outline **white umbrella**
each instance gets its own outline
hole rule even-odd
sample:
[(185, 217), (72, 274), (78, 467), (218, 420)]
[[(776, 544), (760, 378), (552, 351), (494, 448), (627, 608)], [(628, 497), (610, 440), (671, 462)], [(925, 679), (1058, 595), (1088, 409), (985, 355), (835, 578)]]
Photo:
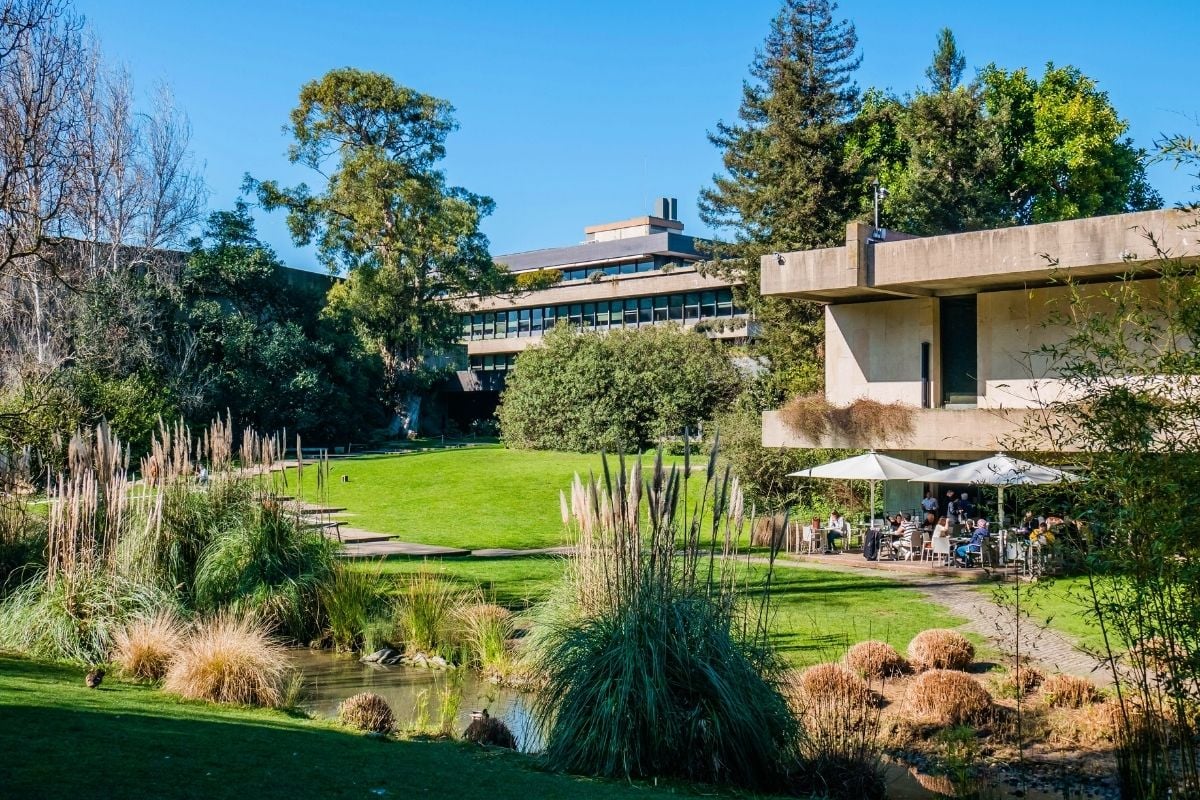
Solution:
[(792, 473), (788, 476), (840, 480), (865, 480), (870, 482), (871, 525), (874, 526), (875, 492), (877, 482), (889, 480), (921, 480), (923, 476), (933, 472), (931, 468), (871, 451), (865, 454)]
[(927, 474), (915, 480), (932, 483), (952, 483), (996, 486), (998, 495), (998, 524), (1002, 528), (1004, 524), (1003, 513), (1003, 500), (1005, 487), (1019, 485), (1038, 485), (1078, 481), (1080, 477), (1065, 471), (1024, 461), (1002, 453), (998, 453), (991, 457)]

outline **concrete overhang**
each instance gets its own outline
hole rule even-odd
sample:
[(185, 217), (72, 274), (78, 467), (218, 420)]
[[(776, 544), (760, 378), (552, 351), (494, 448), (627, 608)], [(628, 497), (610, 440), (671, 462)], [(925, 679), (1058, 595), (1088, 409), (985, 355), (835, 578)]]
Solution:
[(781, 295), (826, 302), (851, 302), (901, 296), (936, 296), (1050, 285), (1068, 276), (1079, 281), (1109, 278), (1148, 267), (1161, 250), (1174, 257), (1200, 261), (1200, 231), (1184, 227), (1194, 221), (1192, 215), (1176, 210), (1159, 210), (950, 235), (871, 242), (864, 234), (869, 228), (856, 222), (848, 227), (847, 246), (767, 256), (762, 259), (761, 286), (763, 295)]
[(581, 266), (656, 255), (698, 257), (693, 237), (669, 231), (664, 231), (647, 235), (578, 244), (495, 256), (495, 262), (506, 266), (512, 273), (553, 267)]

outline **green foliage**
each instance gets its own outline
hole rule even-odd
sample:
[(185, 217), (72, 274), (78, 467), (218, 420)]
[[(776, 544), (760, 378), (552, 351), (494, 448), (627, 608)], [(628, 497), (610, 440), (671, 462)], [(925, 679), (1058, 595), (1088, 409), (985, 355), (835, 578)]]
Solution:
[(448, 657), (453, 657), (456, 644), (455, 616), (466, 600), (468, 592), (455, 584), (444, 580), (429, 571), (422, 570), (406, 580), (395, 594), (397, 627), (407, 649), (431, 655), (438, 654)]
[(515, 287), (518, 291), (529, 292), (549, 288), (561, 282), (563, 274), (561, 270), (553, 269), (540, 269), (518, 273), (515, 277)]
[(116, 634), (127, 622), (174, 607), (173, 599), (164, 591), (124, 577), (106, 574), (99, 570), (86, 572), (48, 584), (43, 576), (37, 575), (11, 593), (0, 606), (0, 648), (39, 658), (88, 664), (108, 662)]
[(390, 630), (391, 609), (381, 581), (381, 573), (378, 567), (357, 568), (341, 564), (334, 567), (330, 580), (321, 587), (319, 597), (335, 649), (351, 651), (370, 648), (381, 631), (378, 623), (385, 623)]
[(797, 724), (776, 685), (780, 664), (767, 644), (765, 624), (770, 615), (768, 593), (757, 608), (742, 606), (737, 596), (736, 549), (729, 537), (742, 526), (742, 498), (728, 475), (717, 472), (718, 447), (713, 447), (704, 487), (691, 490), (705, 500), (687, 508), (689, 474), (674, 467), (666, 471), (660, 458), (643, 484), (639, 461), (627, 476), (604, 469), (604, 478), (586, 485), (577, 478), (571, 494), (572, 519), (579, 537), (579, 553), (568, 574), (564, 606), (545, 616), (535, 646), (535, 668), (544, 679), (536, 696), (535, 713), (546, 739), (545, 760), (556, 769), (612, 778), (667, 777), (731, 784), (755, 790), (779, 790), (796, 756)]
[(47, 522), (45, 517), (31, 512), (27, 505), (19, 500), (5, 499), (0, 501), (0, 598), (22, 581), (29, 569), (41, 570), (45, 567), (45, 550), (47, 538)]
[(444, 298), (467, 293), (493, 293), (510, 285), (509, 273), (492, 262), (479, 223), (494, 207), (490, 199), (447, 184), (437, 164), (445, 156), (445, 139), (456, 126), (449, 103), (404, 87), (382, 74), (343, 67), (301, 87), (299, 105), (290, 113), (293, 140), (288, 159), (329, 177), (323, 193), (315, 194), (305, 184), (286, 189), (273, 182), (247, 182), (267, 209), (286, 208), (290, 230), (298, 244), (315, 243), (319, 257), (333, 271), (344, 270), (347, 278), (330, 290), (329, 305), (333, 312), (347, 315), (360, 336), (382, 357), (389, 398), (397, 409), (407, 396), (431, 381), (426, 356), (446, 352), (460, 337), (459, 311)]
[(318, 531), (307, 527), (276, 503), (257, 504), (238, 527), (223, 531), (206, 546), (198, 563), (195, 580), (195, 595), (198, 608), (205, 611), (228, 609), (236, 613), (256, 613), (276, 631), (303, 643), (319, 635), (321, 630), (318, 596), (320, 589), (330, 578), (334, 568), (335, 546)]
[(694, 427), (728, 405), (738, 389), (739, 379), (722, 347), (702, 335), (665, 325), (600, 333), (576, 331), (560, 325), (544, 336), (542, 346), (525, 351), (508, 377), (498, 414), (504, 440), (510, 447), (583, 451), (645, 448), (665, 437), (679, 435), (685, 426)]
[(121, 377), (103, 374), (94, 369), (85, 367), (74, 372), (72, 381), (80, 402), (88, 411), (88, 416), (96, 421), (107, 420), (116, 436), (129, 444), (132, 452), (145, 453), (160, 421), (177, 417), (178, 411), (171, 393), (153, 373), (147, 370), (140, 370)]

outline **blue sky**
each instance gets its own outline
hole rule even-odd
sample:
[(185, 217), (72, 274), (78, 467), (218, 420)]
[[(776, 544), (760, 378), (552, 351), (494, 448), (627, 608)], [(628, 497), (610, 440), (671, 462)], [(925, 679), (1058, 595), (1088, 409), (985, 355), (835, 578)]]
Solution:
[[(449, 140), (446, 168), (451, 181), (496, 199), (497, 211), (485, 224), (495, 254), (579, 242), (585, 225), (646, 213), (657, 195), (677, 196), (687, 232), (705, 234), (696, 212), (696, 196), (721, 163), (705, 132), (737, 112), (742, 80), (778, 6), (777, 0), (697, 0), (693, 2), (463, 2), (211, 0), (197, 4), (156, 0), (76, 0), (111, 60), (125, 63), (146, 94), (159, 80), (168, 83), (193, 124), (195, 156), (203, 163), (213, 208), (226, 208), (237, 198), (243, 173), (290, 183), (315, 177), (286, 163), (284, 126), (301, 84), (341, 65), (381, 71), (416, 89), (448, 99), (456, 106), (460, 129)], [(1108, 92), (1138, 145), (1149, 147), (1161, 132), (1199, 133), (1188, 2), (1171, 2), (913, 2), (845, 1), (839, 12), (856, 23), (863, 59), (858, 83), (906, 92), (921, 83), (939, 28), (952, 27), (968, 60), (968, 72), (993, 61), (1006, 68), (1074, 63)], [(260, 234), (293, 266), (316, 267), (314, 256), (292, 246), (280, 215), (260, 215)], [(1169, 203), (1191, 197), (1189, 177), (1160, 164), (1150, 176)]]

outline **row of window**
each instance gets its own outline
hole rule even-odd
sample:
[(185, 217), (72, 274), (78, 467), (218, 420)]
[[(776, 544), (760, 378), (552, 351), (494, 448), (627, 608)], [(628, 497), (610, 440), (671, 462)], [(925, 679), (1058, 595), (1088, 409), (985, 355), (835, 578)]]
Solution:
[(496, 355), (475, 355), (470, 357), (470, 369), (477, 371), (506, 371), (512, 369), (515, 363), (516, 358), (516, 354), (500, 354)]
[(648, 272), (661, 268), (654, 260), (607, 265), (602, 267), (598, 266), (562, 269), (562, 282), (584, 280), (596, 273), (600, 273), (607, 277)]
[(462, 336), (464, 340), (498, 339), (539, 335), (559, 322), (586, 329), (603, 329), (640, 326), (670, 321), (685, 323), (743, 315), (744, 310), (734, 305), (732, 290), (726, 288), (711, 291), (684, 293), (588, 303), (582, 303), (468, 315), (462, 317)]

